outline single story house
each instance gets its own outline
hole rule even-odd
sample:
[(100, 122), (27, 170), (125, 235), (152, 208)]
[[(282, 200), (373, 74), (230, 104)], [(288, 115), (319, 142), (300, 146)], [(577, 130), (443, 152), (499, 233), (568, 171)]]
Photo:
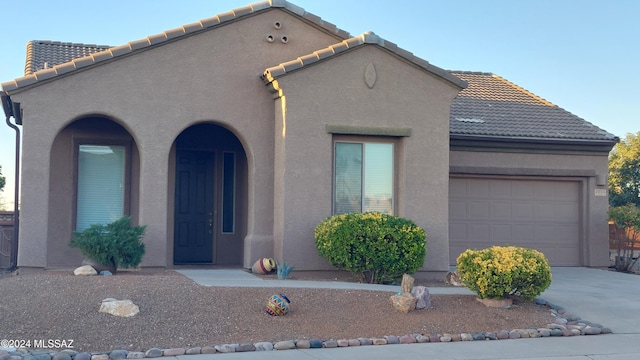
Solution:
[(424, 272), (445, 273), (464, 249), (506, 244), (532, 247), (544, 252), (553, 266), (608, 266), (607, 219), (607, 157), (618, 138), (499, 76), (488, 73), (443, 70), (369, 31), (355, 37), (286, 0), (263, 1), (117, 47), (42, 41), (28, 43), (25, 76), (2, 84), (4, 102), (19, 110), (13, 113), (23, 132), (21, 211), (18, 263), (21, 268), (59, 268), (76, 266), (82, 259), (78, 251), (67, 246), (73, 232), (97, 222), (107, 222), (129, 214), (136, 223), (146, 225), (144, 267), (170, 268), (181, 264), (211, 264), (249, 268), (260, 257), (283, 259), (300, 270), (322, 270), (332, 268), (315, 250), (313, 230), (320, 221), (333, 214), (356, 211), (380, 211), (412, 219), (428, 233)]

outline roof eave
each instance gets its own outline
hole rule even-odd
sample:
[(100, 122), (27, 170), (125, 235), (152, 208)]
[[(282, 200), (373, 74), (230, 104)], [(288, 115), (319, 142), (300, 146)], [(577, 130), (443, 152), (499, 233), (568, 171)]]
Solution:
[(452, 150), (474, 150), (481, 149), (489, 151), (531, 151), (561, 151), (599, 153), (607, 153), (619, 142), (619, 138), (615, 137), (611, 139), (573, 139), (561, 138), (527, 137), (510, 136), (474, 135), (450, 133), (450, 146)]

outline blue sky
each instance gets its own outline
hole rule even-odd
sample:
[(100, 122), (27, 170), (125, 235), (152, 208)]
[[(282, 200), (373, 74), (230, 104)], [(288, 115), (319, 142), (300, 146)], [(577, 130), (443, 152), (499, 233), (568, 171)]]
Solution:
[[(439, 0), (292, 0), (291, 2), (354, 35), (371, 31), (441, 68), (455, 70), (479, 71), (495, 73), (608, 131), (619, 136), (640, 131), (640, 96), (637, 87), (640, 82), (639, 60), (640, 54), (640, 1), (626, 0), (595, 1), (591, 0)], [(48, 40), (116, 46), (250, 4), (252, 0), (191, 0), (177, 1), (153, 0), (67, 1), (56, 4), (49, 1), (32, 0), (26, 4), (16, 1), (2, 0), (2, 12), (7, 15), (0, 38), (0, 82), (6, 82), (23, 75), (26, 43), (31, 40)], [(0, 165), (8, 184), (0, 195), (5, 205), (12, 205), (14, 168), (14, 133), (3, 121), (0, 125)]]

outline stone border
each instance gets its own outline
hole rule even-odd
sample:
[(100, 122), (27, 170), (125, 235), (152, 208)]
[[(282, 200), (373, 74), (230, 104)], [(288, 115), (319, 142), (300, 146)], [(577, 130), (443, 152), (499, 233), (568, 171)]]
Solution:
[(140, 359), (203, 354), (212, 354), (236, 352), (264, 351), (298, 349), (329, 348), (356, 346), (421, 343), (470, 341), (515, 339), (608, 334), (612, 333), (611, 329), (586, 320), (542, 299), (537, 298), (535, 304), (548, 307), (556, 320), (542, 328), (516, 329), (510, 331), (504, 330), (497, 333), (485, 332), (454, 334), (415, 334), (399, 336), (392, 335), (374, 338), (334, 339), (327, 340), (317, 339), (305, 339), (270, 342), (265, 342), (234, 344), (222, 344), (202, 347), (184, 348), (153, 348), (144, 352), (121, 350), (113, 350), (109, 352), (77, 352), (70, 349), (60, 351), (41, 349), (18, 349), (14, 351), (0, 350), (0, 360), (113, 360)]

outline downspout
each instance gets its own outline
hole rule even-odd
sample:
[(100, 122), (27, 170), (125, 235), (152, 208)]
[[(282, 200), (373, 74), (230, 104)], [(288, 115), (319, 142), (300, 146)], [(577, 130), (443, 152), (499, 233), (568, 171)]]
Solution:
[[(20, 128), (16, 125), (21, 125), (22, 121), (22, 115), (19, 103), (13, 103), (10, 98), (9, 95), (4, 92), (0, 92), (3, 108), (6, 118), (6, 124), (16, 132), (15, 149), (15, 171), (14, 194), (14, 207), (13, 230), (13, 236), (11, 250), (9, 271), (14, 271), (17, 267), (18, 242), (19, 230), (19, 205), (20, 155)], [(11, 123), (10, 119), (13, 115), (16, 124)]]

